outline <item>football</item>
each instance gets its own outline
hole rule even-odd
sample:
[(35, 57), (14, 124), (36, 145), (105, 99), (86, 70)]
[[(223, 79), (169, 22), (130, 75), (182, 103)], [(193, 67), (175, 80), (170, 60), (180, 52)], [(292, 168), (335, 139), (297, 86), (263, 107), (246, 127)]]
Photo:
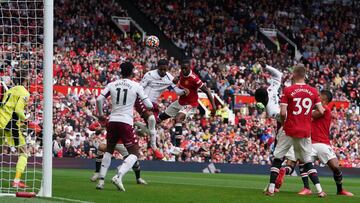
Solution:
[(147, 37), (145, 42), (146, 44), (146, 46), (151, 47), (158, 47), (160, 43), (158, 37), (153, 35)]

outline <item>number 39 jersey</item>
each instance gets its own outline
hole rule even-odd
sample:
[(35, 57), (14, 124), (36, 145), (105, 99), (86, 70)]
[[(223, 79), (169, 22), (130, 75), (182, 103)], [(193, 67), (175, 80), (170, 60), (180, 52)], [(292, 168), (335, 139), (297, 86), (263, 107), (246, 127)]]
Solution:
[(315, 105), (319, 105), (321, 104), (319, 96), (316, 89), (308, 85), (304, 84), (294, 84), (294, 85), (284, 88), (283, 93), (281, 100), (280, 105), (287, 106), (287, 117), (283, 128), (285, 132), (288, 136), (300, 138), (305, 138), (310, 137), (311, 133), (311, 128), (312, 110)]
[(111, 122), (121, 122), (126, 123), (133, 126), (133, 110), (134, 104), (138, 96), (142, 100), (148, 99), (146, 95), (145, 95), (143, 87), (138, 83), (129, 79), (121, 79), (110, 83), (102, 90), (101, 94), (106, 98), (111, 96), (112, 109), (109, 120)]

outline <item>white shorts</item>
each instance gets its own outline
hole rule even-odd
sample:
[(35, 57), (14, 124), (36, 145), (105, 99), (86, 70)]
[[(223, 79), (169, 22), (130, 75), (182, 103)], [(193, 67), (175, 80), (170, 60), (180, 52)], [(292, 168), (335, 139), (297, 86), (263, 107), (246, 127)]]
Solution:
[(313, 144), (312, 145), (312, 155), (314, 159), (314, 161), (317, 157), (323, 164), (327, 164), (329, 160), (336, 158), (337, 158), (336, 155), (330, 146), (326, 144), (320, 143), (315, 143)]
[(294, 151), (293, 145), (286, 154), (286, 156), (285, 154), (286, 159), (296, 162), (297, 161), (297, 157), (296, 159)]
[(166, 114), (172, 117), (175, 117), (178, 113), (182, 113), (186, 114), (186, 117), (190, 116), (196, 113), (196, 108), (190, 105), (180, 105), (177, 99), (176, 101), (170, 104), (165, 111)]
[[(293, 145), (295, 157), (300, 159), (299, 160), (305, 163), (312, 162), (311, 153), (312, 152), (311, 139), (309, 138), (298, 138), (292, 137), (285, 135), (279, 134), (277, 142), (274, 153), (274, 157), (280, 159), (284, 158)], [(285, 134), (282, 129), (281, 132), (279, 130), (279, 133)]]

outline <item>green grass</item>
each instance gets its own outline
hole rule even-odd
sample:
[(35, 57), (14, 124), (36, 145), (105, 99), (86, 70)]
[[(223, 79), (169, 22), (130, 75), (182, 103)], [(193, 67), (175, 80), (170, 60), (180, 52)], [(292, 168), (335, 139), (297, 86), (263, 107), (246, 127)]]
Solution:
[[(150, 185), (136, 185), (133, 173), (127, 174), (124, 180), (124, 185), (127, 192), (119, 192), (109, 181), (115, 172), (111, 170), (108, 174), (106, 185), (104, 190), (100, 191), (95, 189), (96, 184), (89, 181), (89, 178), (92, 174), (92, 170), (58, 169), (53, 170), (54, 177), (53, 182), (53, 196), (92, 202), (119, 202), (123, 203), (130, 202), (146, 202), (163, 203), (177, 202), (181, 203), (216, 202), (222, 203), (237, 202), (274, 202), (278, 203), (287, 202), (307, 203), (316, 202), (336, 203), (343, 202), (360, 202), (360, 178), (344, 178), (344, 187), (356, 195), (352, 197), (335, 196), (336, 188), (332, 178), (328, 177), (321, 177), (321, 182), (324, 189), (328, 194), (328, 198), (322, 199), (318, 198), (316, 195), (303, 197), (296, 194), (302, 187), (301, 179), (298, 177), (287, 177), (280, 193), (273, 197), (264, 196), (262, 192), (269, 179), (268, 176), (254, 175), (230, 174), (212, 174), (190, 173), (154, 172), (142, 172), (143, 178), (147, 180)], [(53, 199), (41, 199), (39, 198), (33, 199), (5, 198), (1, 197), (0, 202), (70, 202), (68, 201)]]

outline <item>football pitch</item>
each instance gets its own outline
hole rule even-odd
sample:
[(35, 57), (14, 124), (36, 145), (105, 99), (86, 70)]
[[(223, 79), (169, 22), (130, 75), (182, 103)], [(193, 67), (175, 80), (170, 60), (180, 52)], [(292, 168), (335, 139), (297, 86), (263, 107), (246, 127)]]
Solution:
[(320, 199), (315, 195), (303, 197), (296, 194), (302, 187), (302, 185), (300, 177), (286, 177), (286, 178), (280, 193), (273, 197), (264, 196), (262, 192), (270, 177), (263, 175), (223, 174), (212, 174), (169, 172), (142, 172), (142, 176), (148, 183), (148, 185), (136, 185), (134, 174), (131, 172), (125, 176), (124, 183), (127, 192), (120, 192), (111, 184), (110, 180), (116, 171), (109, 171), (105, 187), (105, 189), (100, 191), (95, 189), (96, 183), (90, 182), (89, 179), (93, 171), (89, 170), (65, 169), (54, 169), (53, 174), (53, 195), (55, 198), (50, 199), (40, 198), (28, 199), (9, 197), (0, 197), (0, 202), (42, 202), (46, 203), (51, 202), (95, 202), (104, 203), (108, 202), (137, 203), (149, 202), (160, 203), (167, 203), (176, 202), (180, 203), (217, 202), (221, 203), (240, 202), (274, 202), (278, 203), (285, 202), (309, 203), (314, 202), (338, 203), (349, 202), (360, 202), (360, 178), (350, 178), (344, 177), (344, 188), (354, 193), (355, 197), (336, 196), (336, 187), (331, 177), (321, 177), (321, 182), (328, 195), (325, 199)]

